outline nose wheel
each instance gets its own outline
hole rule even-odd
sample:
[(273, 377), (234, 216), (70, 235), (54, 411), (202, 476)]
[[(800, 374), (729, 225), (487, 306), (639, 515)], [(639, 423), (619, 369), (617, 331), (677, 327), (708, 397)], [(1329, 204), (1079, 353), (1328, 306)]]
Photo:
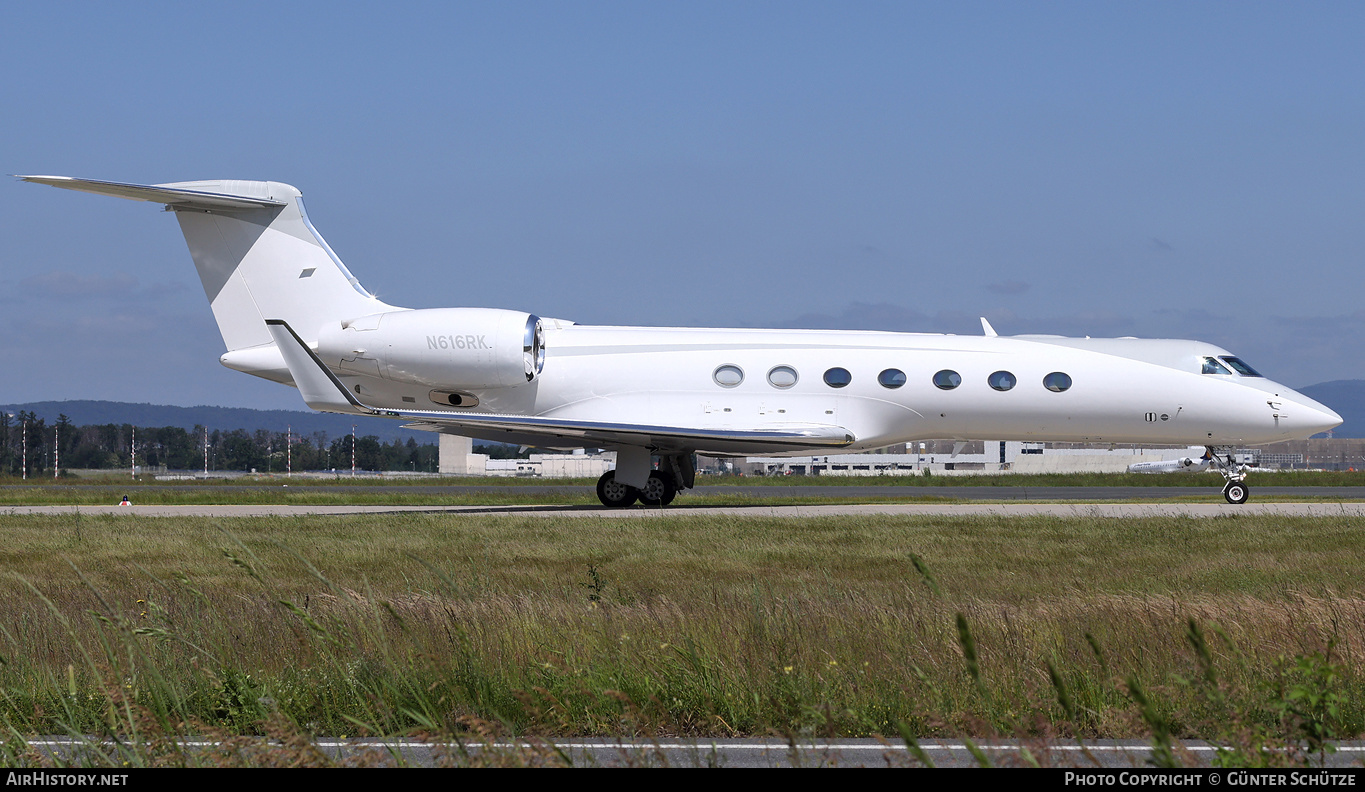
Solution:
[(1225, 486), (1223, 490), (1223, 494), (1228, 503), (1238, 505), (1245, 503), (1249, 497), (1249, 488), (1244, 482), (1238, 481), (1229, 481)]

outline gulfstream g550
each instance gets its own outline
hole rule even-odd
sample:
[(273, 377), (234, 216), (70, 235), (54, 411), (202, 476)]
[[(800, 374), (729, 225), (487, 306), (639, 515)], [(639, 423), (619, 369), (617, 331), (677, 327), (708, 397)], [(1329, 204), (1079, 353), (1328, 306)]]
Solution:
[(385, 304), (363, 288), (312, 226), (297, 188), (272, 181), (199, 181), (146, 186), (48, 176), (23, 176), (27, 182), (163, 204), (179, 221), (227, 348), (220, 361), (229, 368), (297, 387), (311, 409), (409, 420), (413, 428), (546, 448), (605, 447), (618, 451), (617, 467), (599, 480), (597, 494), (607, 506), (669, 504), (678, 490), (694, 486), (693, 453), (723, 456), (798, 454), (871, 449), (924, 439), (1118, 442), (1203, 445), (1228, 481), (1223, 491), (1229, 502), (1244, 503), (1249, 492), (1229, 447), (1301, 438), (1337, 426), (1343, 419), (1327, 407), (1266, 378), (1224, 349), (1196, 341), (998, 336), (984, 320), (982, 336), (850, 331), (613, 327), (583, 325), (512, 310), (480, 308), (406, 309)]

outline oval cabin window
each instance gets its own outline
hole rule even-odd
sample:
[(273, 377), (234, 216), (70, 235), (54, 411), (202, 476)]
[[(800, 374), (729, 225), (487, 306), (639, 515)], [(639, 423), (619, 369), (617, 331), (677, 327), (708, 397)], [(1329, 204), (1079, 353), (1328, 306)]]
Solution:
[(998, 391), (1007, 391), (1013, 388), (1017, 381), (1014, 375), (1007, 371), (998, 371), (991, 374), (988, 378), (988, 382), (992, 388)]
[(781, 389), (786, 389), (795, 385), (798, 380), (798, 375), (795, 369), (789, 366), (776, 366), (768, 372), (768, 382), (774, 387)]
[(727, 364), (717, 368), (713, 374), (713, 378), (716, 383), (722, 387), (731, 388), (737, 386), (743, 382), (744, 378), (744, 374), (742, 369), (735, 365)]
[(1060, 372), (1052, 372), (1045, 376), (1043, 383), (1046, 389), (1055, 392), (1062, 392), (1068, 390), (1072, 384), (1072, 380), (1067, 374)]
[(884, 387), (890, 389), (896, 389), (902, 387), (907, 381), (906, 375), (901, 371), (897, 369), (888, 369), (881, 372), (878, 376), (878, 382)]
[(945, 390), (951, 390), (956, 388), (960, 385), (962, 380), (960, 375), (956, 372), (951, 370), (941, 370), (934, 375), (933, 380), (933, 384), (940, 389)]

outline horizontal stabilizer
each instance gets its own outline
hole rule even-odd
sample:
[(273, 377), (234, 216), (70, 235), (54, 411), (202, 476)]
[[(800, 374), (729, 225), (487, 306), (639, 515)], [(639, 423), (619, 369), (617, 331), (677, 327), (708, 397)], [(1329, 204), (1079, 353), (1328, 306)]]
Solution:
[[(16, 177), (24, 181), (66, 189), (129, 199), (159, 203), (180, 207), (226, 210), (239, 209), (254, 209), (285, 206), (287, 201), (275, 200), (272, 196), (228, 193), (191, 189), (190, 185), (198, 186), (202, 183), (142, 185), (54, 176), (31, 175)], [(225, 182), (204, 183), (227, 188), (241, 186), (244, 192), (260, 192), (259, 186), (267, 182)]]

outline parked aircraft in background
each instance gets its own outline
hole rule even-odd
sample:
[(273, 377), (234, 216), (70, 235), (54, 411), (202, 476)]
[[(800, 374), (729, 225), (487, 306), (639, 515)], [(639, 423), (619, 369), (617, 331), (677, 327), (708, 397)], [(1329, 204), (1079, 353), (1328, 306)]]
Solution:
[(1226, 480), (1226, 500), (1241, 504), (1249, 493), (1230, 448), (1306, 437), (1342, 423), (1339, 415), (1313, 400), (1264, 377), (1226, 350), (1198, 341), (998, 336), (983, 318), (984, 336), (852, 331), (614, 327), (582, 325), (520, 311), (470, 307), (410, 309), (387, 305), (364, 289), (311, 225), (297, 188), (272, 181), (206, 181), (140, 185), (47, 176), (21, 176), (23, 180), (68, 189), (164, 204), (178, 219), (226, 345), (223, 366), (297, 387), (307, 405), (316, 410), (406, 419), (413, 428), (547, 448), (605, 447), (617, 450), (617, 468), (598, 480), (597, 495), (607, 506), (665, 505), (694, 482), (693, 456), (805, 455), (833, 450), (859, 451), (926, 439), (1060, 441), (1204, 445)]
[[(1191, 473), (1202, 472), (1208, 469), (1213, 460), (1213, 454), (1207, 448), (1201, 456), (1189, 456), (1168, 460), (1139, 462), (1129, 465), (1127, 469), (1129, 473), (1160, 473), (1183, 472)], [(1233, 464), (1232, 460), (1224, 460), (1228, 464)]]

